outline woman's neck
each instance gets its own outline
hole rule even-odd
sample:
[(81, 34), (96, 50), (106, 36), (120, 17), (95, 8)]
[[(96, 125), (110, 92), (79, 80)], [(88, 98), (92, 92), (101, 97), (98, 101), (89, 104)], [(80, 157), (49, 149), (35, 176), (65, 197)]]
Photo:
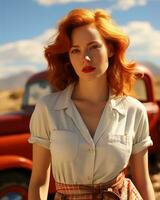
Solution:
[(100, 103), (108, 100), (109, 94), (108, 86), (106, 76), (105, 78), (101, 78), (88, 81), (85, 81), (80, 79), (75, 85), (75, 87), (72, 95), (72, 99), (74, 100), (78, 100), (85, 101), (93, 103)]

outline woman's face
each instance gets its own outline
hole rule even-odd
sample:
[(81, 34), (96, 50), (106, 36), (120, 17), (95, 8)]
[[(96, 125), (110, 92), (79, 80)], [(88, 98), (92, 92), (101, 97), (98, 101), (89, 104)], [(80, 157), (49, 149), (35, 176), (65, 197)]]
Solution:
[(76, 73), (79, 77), (81, 79), (90, 79), (97, 78), (105, 74), (107, 70), (108, 66), (108, 57), (110, 57), (112, 53), (110, 49), (107, 46), (104, 40), (96, 28), (93, 24), (89, 24), (91, 25), (87, 25), (79, 27), (74, 29), (71, 36), (71, 43), (72, 43), (71, 47), (69, 51), (69, 55), (71, 63)]

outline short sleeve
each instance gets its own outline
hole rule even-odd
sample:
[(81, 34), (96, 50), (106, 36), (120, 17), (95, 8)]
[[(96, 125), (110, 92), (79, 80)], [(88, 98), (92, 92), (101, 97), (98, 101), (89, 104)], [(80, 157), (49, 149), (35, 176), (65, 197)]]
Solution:
[(28, 140), (29, 143), (36, 143), (48, 149), (49, 149), (50, 145), (50, 134), (49, 127), (48, 122), (49, 124), (48, 118), (47, 109), (43, 102), (42, 102), (39, 100), (36, 105), (33, 113), (30, 120), (30, 129), (31, 135), (29, 139)]
[(135, 136), (133, 142), (132, 154), (135, 154), (143, 150), (148, 147), (153, 145), (153, 143), (150, 136), (149, 135), (149, 129), (148, 118), (147, 113), (145, 107), (144, 107), (138, 115), (141, 117), (137, 117), (137, 122), (138, 126), (137, 127)]

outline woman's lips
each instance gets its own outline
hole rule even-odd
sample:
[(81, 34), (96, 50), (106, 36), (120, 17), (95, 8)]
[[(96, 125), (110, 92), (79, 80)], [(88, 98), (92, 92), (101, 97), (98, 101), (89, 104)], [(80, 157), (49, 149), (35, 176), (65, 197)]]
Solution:
[(94, 71), (96, 68), (92, 66), (85, 66), (82, 70), (82, 72), (87, 73)]

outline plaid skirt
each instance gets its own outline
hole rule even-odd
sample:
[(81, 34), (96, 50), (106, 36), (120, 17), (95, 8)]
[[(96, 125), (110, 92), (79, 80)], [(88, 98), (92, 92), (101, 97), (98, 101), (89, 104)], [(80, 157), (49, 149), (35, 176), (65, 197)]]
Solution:
[(125, 177), (124, 172), (121, 172), (117, 177), (107, 183), (86, 185), (72, 184), (67, 184), (55, 182), (57, 192), (56, 193), (54, 200), (143, 200), (141, 196), (136, 188), (130, 179), (126, 178)]

